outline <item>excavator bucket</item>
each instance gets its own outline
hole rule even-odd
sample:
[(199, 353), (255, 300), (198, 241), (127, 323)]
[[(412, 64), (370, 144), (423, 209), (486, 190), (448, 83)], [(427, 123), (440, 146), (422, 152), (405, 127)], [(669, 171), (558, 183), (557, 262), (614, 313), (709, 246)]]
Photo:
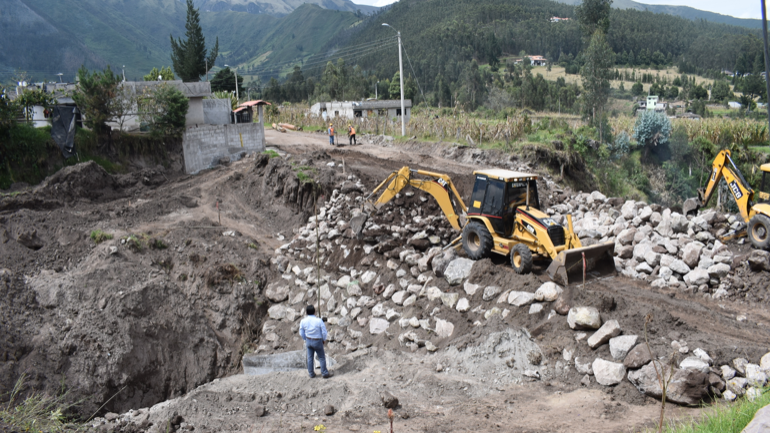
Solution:
[(560, 252), (547, 269), (547, 273), (552, 280), (558, 284), (566, 286), (572, 283), (583, 281), (584, 267), (584, 259), (585, 261), (585, 271), (586, 279), (609, 275), (616, 273), (614, 258), (615, 242), (607, 242), (605, 243), (568, 250)]

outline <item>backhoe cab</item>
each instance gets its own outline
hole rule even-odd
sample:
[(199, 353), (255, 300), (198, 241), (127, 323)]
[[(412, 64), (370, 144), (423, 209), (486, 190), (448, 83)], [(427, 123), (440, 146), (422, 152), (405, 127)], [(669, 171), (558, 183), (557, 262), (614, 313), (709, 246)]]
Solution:
[(713, 162), (711, 175), (705, 188), (698, 188), (698, 205), (695, 210), (707, 205), (721, 180), (724, 179), (738, 207), (742, 217), (747, 226), (730, 235), (723, 237), (725, 239), (748, 235), (750, 241), (755, 248), (769, 250), (770, 246), (770, 194), (766, 192), (766, 187), (770, 188), (770, 164), (764, 164), (759, 167), (763, 173), (760, 191), (755, 192), (748, 183), (741, 172), (733, 162), (730, 151), (726, 149), (720, 152)]
[[(448, 175), (404, 168), (384, 180), (366, 199), (370, 211), (380, 208), (408, 185), (431, 194), (437, 201), (452, 227), (463, 233), (451, 245), (461, 242), (463, 248), (470, 258), (476, 260), (488, 257), (493, 253), (508, 256), (515, 271), (521, 274), (530, 272), (535, 258), (552, 259), (547, 272), (554, 281), (564, 285), (568, 285), (570, 274), (582, 274), (584, 262), (589, 270), (597, 271), (601, 274), (614, 272), (614, 242), (583, 248), (573, 229), (571, 216), (567, 216), (567, 225), (563, 226), (540, 210), (540, 202), (537, 187), (537, 175), (500, 169), (478, 170), (474, 172), (475, 181), (469, 207), (465, 205)], [(362, 213), (351, 219), (351, 226), (356, 233), (360, 234), (368, 217), (368, 213)], [(368, 200), (384, 188), (381, 195), (374, 204)], [(428, 179), (417, 179), (414, 175), (428, 176)]]

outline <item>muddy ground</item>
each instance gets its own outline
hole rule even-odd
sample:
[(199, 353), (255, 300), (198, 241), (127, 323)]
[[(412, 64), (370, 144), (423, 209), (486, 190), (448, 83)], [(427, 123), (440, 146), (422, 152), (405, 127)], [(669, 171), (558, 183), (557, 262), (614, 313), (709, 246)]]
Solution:
[[(491, 165), (550, 174), (554, 164), (534, 156), (501, 160), (497, 154), (439, 144), (372, 145), (332, 148), (317, 134), (267, 132), (268, 144), (284, 155), (278, 160), (253, 157), (191, 177), (159, 167), (138, 167), (130, 174), (110, 176), (94, 163), (66, 168), (36, 187), (0, 199), (0, 395), (6, 396), (22, 374), (29, 389), (57, 392), (64, 387), (79, 403), (76, 415), (135, 412), (137, 423), (123, 427), (105, 423), (100, 429), (165, 431), (163, 423), (204, 431), (310, 431), (321, 423), (331, 431), (387, 431), (387, 418), (379, 397), (384, 389), (399, 397), (395, 432), (490, 431), (573, 431), (576, 425), (587, 431), (636, 431), (657, 421), (658, 402), (639, 393), (627, 380), (614, 387), (580, 383), (583, 376), (563, 362), (565, 348), (575, 356), (611, 358), (607, 344), (594, 351), (577, 341), (564, 316), (513, 309), (508, 316), (484, 320), (483, 314), (443, 309), (440, 314), (456, 326), (452, 337), (434, 340), (439, 350), (434, 354), (404, 346), (394, 334), (369, 335), (367, 325), (349, 327), (362, 333), (355, 351), (341, 341), (330, 343), (329, 354), (339, 361), (334, 379), (310, 379), (301, 371), (254, 377), (239, 375), (244, 352), (273, 353), (303, 349), (294, 326), (270, 326), (265, 288), (282, 277), (270, 259), (313, 214), (346, 182), (361, 180), (367, 193), (391, 172), (405, 165), (450, 174), (463, 197), (470, 195), (473, 169)], [(719, 366), (741, 356), (755, 363), (770, 347), (766, 273), (744, 275), (747, 287), (741, 299), (715, 301), (705, 296), (668, 289), (653, 289), (646, 283), (621, 277), (593, 280), (584, 287), (569, 287), (575, 302), (598, 307), (604, 320), (617, 319), (626, 333), (643, 334), (645, 316), (653, 316), (648, 335), (654, 352), (669, 353), (673, 339), (706, 350)], [(540, 380), (501, 372), (500, 341), (517, 341), (525, 335), (543, 354)], [(533, 292), (545, 279), (541, 272), (519, 278), (503, 260), (476, 262), (470, 282)], [(442, 301), (421, 299), (402, 316), (429, 320)], [(331, 257), (324, 272), (357, 265), (364, 256)], [(538, 183), (545, 206), (565, 190), (563, 184)], [(405, 204), (429, 217), (441, 213), (431, 201), (422, 206), (415, 196)], [(673, 417), (696, 417), (700, 410), (669, 406)], [(319, 189), (298, 180), (297, 171), (312, 173)], [(114, 237), (97, 244), (90, 236), (98, 229)], [(279, 337), (268, 342), (263, 334), (268, 327)], [(334, 415), (322, 415), (325, 405), (334, 405)], [(450, 290), (445, 280), (434, 281), (442, 291)], [(496, 302), (476, 300), (488, 311)]]

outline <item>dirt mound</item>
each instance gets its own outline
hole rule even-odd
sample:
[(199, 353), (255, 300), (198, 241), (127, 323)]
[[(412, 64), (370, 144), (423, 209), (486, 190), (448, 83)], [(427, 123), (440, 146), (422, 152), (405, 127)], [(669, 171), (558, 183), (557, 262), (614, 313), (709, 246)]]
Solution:
[(114, 196), (117, 183), (114, 178), (95, 162), (90, 161), (65, 168), (48, 177), (35, 189), (35, 193), (52, 199), (58, 199), (69, 202), (81, 199), (94, 200)]

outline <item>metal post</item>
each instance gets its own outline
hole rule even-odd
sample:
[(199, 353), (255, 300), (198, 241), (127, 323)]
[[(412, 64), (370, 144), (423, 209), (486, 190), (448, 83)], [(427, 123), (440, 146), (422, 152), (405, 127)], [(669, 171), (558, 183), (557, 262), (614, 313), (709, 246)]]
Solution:
[(764, 52), (765, 70), (766, 74), (765, 78), (768, 95), (766, 108), (768, 113), (768, 120), (770, 123), (770, 56), (768, 48), (767, 16), (766, 9), (766, 0), (761, 0), (762, 10), (762, 28), (763, 32)]
[(236, 96), (236, 98), (239, 102), (239, 95), (238, 84), (237, 75), (237, 71), (234, 69), (233, 71), (235, 75)]
[(206, 75), (206, 81), (208, 81), (208, 70), (207, 59), (205, 59)]
[(406, 136), (405, 129), (405, 115), (404, 92), (404, 78), (402, 57), (401, 38), (400, 31), (397, 32), (399, 51), (399, 61), (400, 73), (401, 107), (401, 128), (402, 136)]

